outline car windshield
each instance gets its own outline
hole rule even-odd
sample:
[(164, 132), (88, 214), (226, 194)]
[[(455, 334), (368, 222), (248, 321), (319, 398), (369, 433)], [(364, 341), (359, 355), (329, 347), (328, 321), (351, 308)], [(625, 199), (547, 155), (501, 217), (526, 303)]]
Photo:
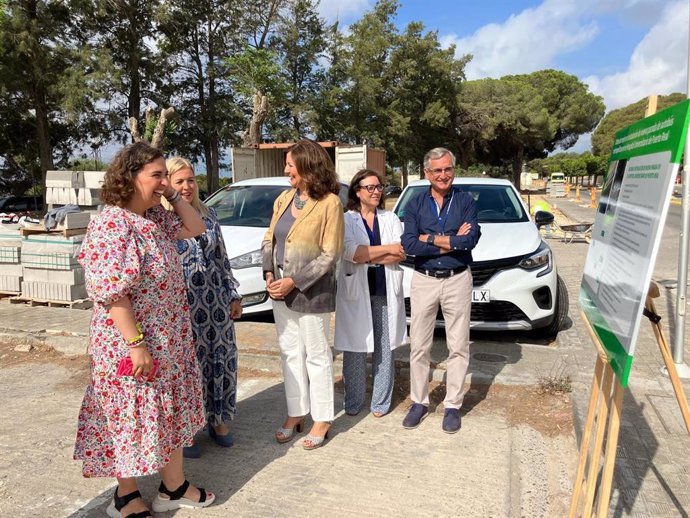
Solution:
[(205, 203), (216, 211), (220, 224), (228, 226), (257, 227), (268, 227), (273, 213), (273, 204), (278, 195), (289, 188), (289, 186), (266, 185), (230, 186), (215, 194)]
[[(464, 184), (460, 185), (454, 185), (454, 189), (464, 192), (468, 192), (476, 202), (478, 213), (478, 222), (483, 223), (511, 223), (528, 221), (529, 219), (515, 190), (509, 185)], [(429, 186), (423, 185), (408, 187), (404, 192), (395, 210), (396, 214), (403, 221), (406, 207), (410, 200), (422, 191), (428, 190)]]

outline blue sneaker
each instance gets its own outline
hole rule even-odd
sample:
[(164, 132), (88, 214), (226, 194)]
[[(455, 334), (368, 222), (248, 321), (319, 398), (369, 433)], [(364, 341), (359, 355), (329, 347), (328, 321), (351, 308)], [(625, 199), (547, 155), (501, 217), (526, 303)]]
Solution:
[(228, 432), (228, 433), (224, 435), (220, 435), (216, 433), (214, 426), (208, 423), (208, 429), (209, 435), (219, 446), (224, 447), (232, 447), (234, 443), (234, 439), (232, 433)]
[(183, 447), (183, 458), (197, 459), (201, 457), (201, 450), (200, 446), (195, 442), (194, 445), (190, 447)]
[(445, 433), (453, 434), (459, 431), (461, 427), (461, 418), (459, 409), (447, 408), (444, 412), (444, 416), (442, 424), (442, 428)]
[(427, 406), (417, 403), (413, 403), (408, 413), (403, 421), (403, 427), (407, 429), (413, 429), (419, 426), (421, 422), (428, 414), (428, 410)]

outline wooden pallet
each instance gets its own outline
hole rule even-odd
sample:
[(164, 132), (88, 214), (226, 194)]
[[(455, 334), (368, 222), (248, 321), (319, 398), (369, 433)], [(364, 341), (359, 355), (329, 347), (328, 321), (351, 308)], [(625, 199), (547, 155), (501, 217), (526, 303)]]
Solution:
[(65, 229), (61, 230), (46, 230), (42, 227), (24, 227), (20, 229), (20, 234), (23, 236), (27, 236), (39, 234), (58, 234), (64, 237), (71, 237), (77, 235), (81, 235), (86, 233), (86, 228)]
[(0, 302), (9, 302), (9, 299), (16, 296), (20, 295), (20, 292), (4, 291), (0, 291)]
[(93, 302), (88, 299), (81, 299), (73, 301), (48, 300), (27, 298), (20, 295), (14, 296), (8, 298), (10, 304), (26, 304), (32, 306), (42, 306), (63, 308), (76, 309), (89, 309), (93, 307)]

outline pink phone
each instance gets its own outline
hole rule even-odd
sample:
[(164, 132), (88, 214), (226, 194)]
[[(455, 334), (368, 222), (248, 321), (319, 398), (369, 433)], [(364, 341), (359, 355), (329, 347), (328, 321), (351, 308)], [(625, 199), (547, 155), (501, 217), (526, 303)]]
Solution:
[[(130, 357), (125, 357), (119, 362), (116, 374), (119, 376), (132, 376), (132, 372), (133, 366), (132, 361)], [(153, 366), (148, 376), (148, 380), (154, 380), (159, 367), (159, 361), (154, 359), (153, 362)]]

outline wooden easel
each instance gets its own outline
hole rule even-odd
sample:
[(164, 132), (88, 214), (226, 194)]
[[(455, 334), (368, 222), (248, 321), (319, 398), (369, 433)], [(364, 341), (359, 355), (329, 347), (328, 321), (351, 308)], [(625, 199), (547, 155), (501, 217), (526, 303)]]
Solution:
[[(607, 355), (585, 314), (581, 313), (591, 337), (597, 348), (598, 352), (588, 410), (582, 440), (578, 465), (569, 515), (570, 518), (590, 518), (594, 516), (601, 518), (607, 517), (611, 492), (624, 392), (624, 388), (617, 381)], [(690, 410), (669, 349), (660, 325), (660, 318), (656, 312), (653, 300), (659, 296), (658, 286), (651, 282), (645, 304), (645, 315), (649, 318), (670, 378), (688, 432), (690, 435)], [(596, 515), (592, 514), (597, 496), (598, 504)], [(608, 427), (608, 435), (604, 443), (604, 437)], [(577, 513), (582, 506), (582, 514)], [(595, 439), (590, 447), (593, 435)]]

